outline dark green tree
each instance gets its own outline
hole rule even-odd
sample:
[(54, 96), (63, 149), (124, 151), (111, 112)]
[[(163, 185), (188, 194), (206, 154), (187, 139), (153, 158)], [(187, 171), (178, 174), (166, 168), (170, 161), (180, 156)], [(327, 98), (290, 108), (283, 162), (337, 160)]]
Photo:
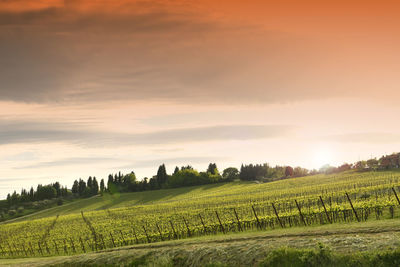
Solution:
[(229, 167), (229, 168), (224, 169), (222, 176), (224, 180), (228, 181), (232, 181), (239, 178), (239, 171), (238, 169), (233, 167)]
[(87, 187), (92, 188), (93, 184), (93, 180), (91, 176), (90, 175), (87, 181)]
[(104, 179), (101, 179), (100, 184), (100, 191), (102, 194), (105, 190), (105, 188)]
[(218, 171), (216, 163), (210, 163), (208, 167), (206, 172), (211, 174), (213, 175), (218, 174)]
[(82, 196), (85, 194), (86, 186), (86, 184), (84, 180), (80, 179), (79, 178), (78, 194)]
[(99, 191), (99, 185), (97, 181), (96, 177), (93, 177), (92, 185), (91, 189), (92, 195), (97, 195)]
[(73, 194), (79, 194), (79, 182), (76, 180), (75, 180), (72, 187), (72, 190), (71, 190)]
[(166, 169), (165, 164), (163, 164), (159, 166), (156, 177), (156, 180), (159, 186), (161, 186), (165, 184), (167, 182), (168, 176), (166, 172)]

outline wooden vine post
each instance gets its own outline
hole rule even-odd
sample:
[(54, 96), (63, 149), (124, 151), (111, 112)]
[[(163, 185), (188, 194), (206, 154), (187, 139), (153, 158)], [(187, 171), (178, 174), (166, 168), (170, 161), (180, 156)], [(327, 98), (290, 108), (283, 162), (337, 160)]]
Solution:
[(216, 215), (220, 225), (222, 231), (225, 235), (225, 230), (221, 221), (219, 215), (217, 211), (215, 211)]
[(66, 241), (67, 240), (63, 239), (64, 246), (64, 250), (65, 254), (68, 254), (67, 246)]
[(207, 233), (207, 229), (204, 222), (202, 217), (200, 213), (199, 216), (199, 217), (203, 226), (204, 230), (205, 235)]
[(83, 252), (86, 253), (86, 250), (83, 242), (81, 237), (79, 237), (79, 239), (81, 246)]
[(243, 231), (240, 220), (239, 219), (238, 215), (234, 207), (233, 209), (234, 213), (237, 220), (239, 231)]
[(162, 235), (162, 233), (159, 227), (158, 223), (156, 223), (156, 226), (158, 230), (161, 240), (162, 241), (164, 241), (164, 239)]
[(53, 240), (53, 241), (55, 248), (56, 253), (59, 254), (58, 248), (57, 244), (55, 240)]
[(360, 220), (354, 207), (349, 196), (347, 192), (345, 192), (346, 195), (348, 200), (355, 215), (358, 222), (360, 222)]
[(124, 245), (127, 245), (127, 243), (124, 237), (124, 233), (123, 235), (122, 230), (119, 230), (120, 236), (121, 234), (121, 238), (122, 240)]
[(38, 242), (38, 246), (40, 254), (43, 255), (43, 253), (40, 242)]
[(135, 229), (133, 227), (132, 229), (135, 237), (136, 243), (137, 245), (139, 243), (138, 240)]
[(398, 196), (393, 186), (392, 189), (392, 190), (400, 206), (400, 201)]
[(70, 238), (70, 242), (74, 253), (76, 253), (75, 245), (73, 240), (74, 239)]
[(301, 209), (296, 199), (295, 198), (295, 202), (297, 207), (298, 208), (301, 219), (303, 222), (306, 227), (307, 225), (304, 218), (302, 213), (301, 210)]
[(319, 196), (320, 201), (323, 207), (328, 220), (332, 225), (332, 221), (328, 213), (325, 205), (323, 200), (321, 196)]
[(45, 246), (46, 250), (47, 253), (50, 254), (50, 250), (46, 241), (44, 241)]
[(22, 246), (25, 256), (28, 256), (27, 252), (25, 248), (25, 244), (23, 243), (22, 242)]
[(281, 227), (284, 228), (282, 221), (281, 221), (277, 211), (275, 207), (274, 203), (271, 203), (274, 210), (276, 216), (279, 222)]
[(259, 229), (261, 229), (261, 225), (255, 210), (254, 206), (252, 204), (252, 209), (257, 222), (257, 225)]
[(152, 243), (151, 242), (146, 229), (144, 225), (142, 226), (143, 228), (145, 233), (148, 243)]
[(34, 251), (31, 243), (29, 240), (29, 244), (28, 242), (31, 252), (31, 254), (34, 255)]
[(103, 249), (106, 249), (106, 247), (103, 236), (101, 233), (100, 236), (102, 243)]
[[(112, 240), (113, 247), (115, 247), (115, 242), (112, 234), (110, 231), (109, 235), (110, 233), (111, 242)], [(147, 233), (146, 234), (147, 236)]]
[(172, 229), (173, 230), (174, 238), (177, 239), (177, 235), (173, 224), (171, 220), (169, 221)]
[(184, 216), (182, 216), (184, 222), (186, 226), (188, 232), (188, 236), (191, 237), (192, 235), (188, 224)]

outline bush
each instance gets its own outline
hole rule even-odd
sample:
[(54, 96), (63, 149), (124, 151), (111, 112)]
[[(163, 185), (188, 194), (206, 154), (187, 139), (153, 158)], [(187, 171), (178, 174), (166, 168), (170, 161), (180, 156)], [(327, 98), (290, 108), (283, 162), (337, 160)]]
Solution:
[(16, 214), (16, 210), (10, 209), (8, 212), (8, 213), (10, 216), (14, 216)]
[(63, 201), (60, 197), (57, 201), (57, 205), (59, 206), (63, 205)]
[(17, 211), (19, 214), (23, 212), (24, 211), (24, 207), (23, 206), (19, 206), (21, 207), (18, 207)]

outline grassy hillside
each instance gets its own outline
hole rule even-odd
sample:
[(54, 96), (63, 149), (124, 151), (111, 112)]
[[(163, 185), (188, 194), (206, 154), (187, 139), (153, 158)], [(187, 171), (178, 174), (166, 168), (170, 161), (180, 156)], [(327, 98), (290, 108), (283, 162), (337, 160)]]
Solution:
[(216, 184), (150, 191), (116, 194), (111, 195), (107, 194), (86, 199), (82, 199), (43, 211), (24, 217), (13, 220), (15, 222), (76, 213), (103, 210), (136, 206), (152, 206), (165, 205), (177, 207), (183, 204), (186, 206), (190, 204), (195, 205), (210, 206), (219, 206), (229, 201), (235, 201), (235, 203), (264, 202), (271, 199), (280, 201), (286, 199), (294, 194), (300, 197), (314, 197), (321, 194), (341, 194), (341, 197), (345, 191), (350, 192), (364, 192), (375, 191), (376, 187), (386, 189), (392, 185), (396, 185), (400, 184), (400, 172), (396, 171), (356, 173), (352, 171), (344, 173), (329, 175), (318, 175), (282, 180), (269, 183), (243, 182), (236, 182), (221, 184)]
[[(151, 243), (197, 237), (242, 232), (246, 233), (257, 230), (274, 231), (279, 228), (285, 228), (280, 231), (304, 230), (318, 226), (333, 227), (359, 221), (361, 225), (366, 221), (372, 223), (393, 219), (397, 222), (400, 214), (400, 209), (392, 189), (399, 191), (400, 185), (400, 172), (384, 171), (386, 172), (349, 172), (332, 175), (320, 175), (283, 180), (263, 184), (252, 182), (239, 182), (153, 191), (99, 196), (88, 199), (79, 200), (62, 206), (53, 208), (3, 225), (0, 229), (0, 254), (3, 258), (34, 257), (45, 255), (67, 255), (84, 253), (129, 245)], [(352, 202), (351, 206), (346, 193)]]
[(209, 236), (150, 244), (135, 245), (105, 250), (101, 252), (70, 256), (61, 256), (15, 259), (0, 259), (0, 266), (83, 266), (94, 265), (98, 266), (109, 265), (136, 266), (280, 266), (316, 266), (375, 266), (397, 266), (400, 259), (400, 253), (398, 249), (400, 244), (400, 219), (369, 222), (326, 225), (307, 228), (276, 229), (267, 232), (263, 231), (257, 231), (224, 235)]

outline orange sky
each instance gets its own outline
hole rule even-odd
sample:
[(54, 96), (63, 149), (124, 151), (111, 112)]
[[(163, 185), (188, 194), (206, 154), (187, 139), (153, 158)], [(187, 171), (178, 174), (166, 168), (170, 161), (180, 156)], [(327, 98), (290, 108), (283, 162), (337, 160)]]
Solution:
[(94, 1), (74, 0), (56, 1), (0, 0), (0, 163), (0, 198), (11, 190), (52, 181), (57, 176), (63, 184), (70, 186), (74, 179), (91, 175), (105, 177), (110, 172), (135, 170), (139, 177), (154, 175), (158, 164), (165, 162), (170, 171), (177, 165), (190, 164), (202, 169), (211, 161), (216, 161), (220, 167), (238, 166), (243, 162), (301, 165), (312, 169), (327, 161), (333, 164), (399, 151), (400, 129), (395, 123), (400, 115), (397, 100), (400, 96), (398, 71), (400, 67), (400, 3), (396, 1), (196, 1), (192, 0), (148, 1)]

